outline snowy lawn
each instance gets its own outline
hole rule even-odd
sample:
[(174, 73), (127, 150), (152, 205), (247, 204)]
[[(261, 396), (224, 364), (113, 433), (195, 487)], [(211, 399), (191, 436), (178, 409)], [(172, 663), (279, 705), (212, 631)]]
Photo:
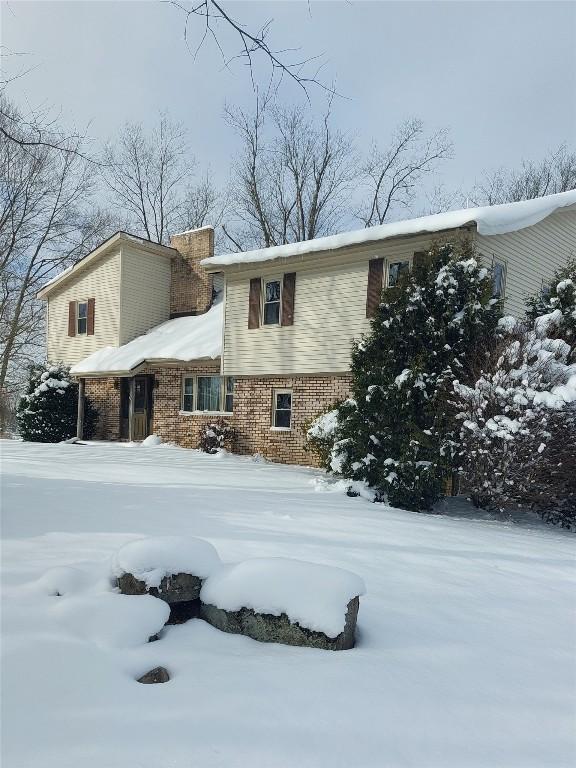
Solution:
[[(567, 768), (576, 764), (575, 689), (574, 536), (534, 522), (521, 525), (409, 513), (328, 491), (317, 472), (229, 456), (209, 456), (172, 447), (41, 445), (2, 441), (3, 616), (3, 768), (285, 768), (481, 768)], [(352, 651), (333, 652), (258, 643), (247, 638), (221, 633), (199, 620), (167, 628), (159, 642), (134, 645), (138, 622), (122, 601), (151, 600), (107, 595), (110, 557), (121, 545), (144, 535), (191, 535), (208, 539), (226, 562), (253, 557), (290, 557), (347, 568), (364, 578), (368, 592), (360, 603), (358, 645)], [(44, 574), (55, 565), (78, 568), (76, 593), (50, 597)], [(173, 678), (164, 685), (140, 685), (133, 679), (156, 665), (166, 666)], [(114, 602), (114, 610), (101, 611), (102, 601)]]

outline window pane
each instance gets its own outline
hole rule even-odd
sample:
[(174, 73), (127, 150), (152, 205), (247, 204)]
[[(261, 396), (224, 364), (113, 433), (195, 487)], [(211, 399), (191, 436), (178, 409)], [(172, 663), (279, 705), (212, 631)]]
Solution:
[(234, 377), (226, 377), (225, 397), (224, 410), (227, 412), (233, 412), (233, 403), (234, 381)]
[(85, 302), (80, 302), (82, 303), (78, 303), (78, 318), (86, 318), (87, 316), (87, 303)]
[(291, 409), (291, 393), (277, 393), (276, 398), (276, 409)]
[(145, 410), (146, 394), (146, 383), (145, 379), (140, 378), (136, 378), (134, 388), (134, 412), (142, 412)]
[(87, 330), (87, 319), (85, 318), (78, 318), (77, 325), (77, 333), (80, 334), (86, 334)]
[(275, 413), (275, 426), (278, 427), (289, 428), (291, 420), (291, 414), (290, 410), (277, 410)]
[(221, 379), (217, 376), (212, 377), (198, 377), (197, 410), (202, 411), (214, 411), (216, 412), (220, 410), (221, 388)]
[(280, 300), (280, 281), (272, 281), (266, 283), (265, 292), (265, 302), (272, 302)]
[(279, 324), (279, 320), (280, 306), (279, 302), (275, 302), (271, 303), (266, 303), (264, 306), (264, 324)]
[(193, 411), (194, 407), (193, 404), (194, 382), (193, 377), (185, 377), (183, 384), (183, 402), (182, 406), (184, 411)]
[(388, 274), (388, 286), (391, 287), (395, 286), (398, 282), (399, 279), (402, 274), (408, 271), (409, 267), (409, 261), (403, 261), (390, 264)]

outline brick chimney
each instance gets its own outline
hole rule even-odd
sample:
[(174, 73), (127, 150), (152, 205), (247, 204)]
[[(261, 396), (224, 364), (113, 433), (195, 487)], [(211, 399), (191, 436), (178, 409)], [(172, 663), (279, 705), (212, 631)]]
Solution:
[(201, 260), (214, 255), (214, 229), (210, 225), (171, 236), (171, 246), (179, 252), (172, 260), (170, 299), (170, 316), (175, 317), (194, 314), (202, 314), (209, 309), (212, 299), (212, 276), (208, 274), (200, 264)]

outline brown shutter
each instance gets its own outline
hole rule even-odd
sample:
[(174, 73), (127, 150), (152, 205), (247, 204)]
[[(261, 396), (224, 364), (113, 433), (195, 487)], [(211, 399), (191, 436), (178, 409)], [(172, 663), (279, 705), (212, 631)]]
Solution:
[(422, 265), (426, 261), (427, 255), (427, 251), (416, 251), (413, 255), (413, 267)]
[(289, 326), (294, 324), (294, 309), (295, 293), (296, 273), (285, 273), (283, 277), (282, 306), (281, 326)]
[(76, 301), (69, 301), (68, 318), (68, 336), (73, 338), (76, 334)]
[(252, 278), (250, 281), (249, 304), (248, 319), (248, 328), (251, 329), (258, 328), (260, 324), (260, 312), (261, 290), (261, 278)]
[(377, 258), (369, 261), (368, 282), (367, 289), (366, 312), (366, 317), (370, 318), (374, 316), (380, 303), (383, 284), (383, 268), (384, 258)]
[(87, 304), (87, 335), (94, 335), (95, 315), (95, 298), (89, 298)]

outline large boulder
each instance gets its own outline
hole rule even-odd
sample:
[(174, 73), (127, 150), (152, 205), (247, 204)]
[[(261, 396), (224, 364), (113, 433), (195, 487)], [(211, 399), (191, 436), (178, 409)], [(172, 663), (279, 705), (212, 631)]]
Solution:
[(292, 622), (284, 612), (278, 616), (257, 612), (252, 609), (242, 608), (237, 611), (227, 611), (212, 605), (201, 604), (200, 617), (221, 631), (244, 635), (261, 642), (271, 642), (297, 646), (305, 646), (327, 650), (345, 650), (355, 647), (355, 632), (359, 607), (359, 597), (355, 597), (347, 604), (343, 631), (335, 637), (330, 637), (324, 633), (308, 629), (297, 622)]
[(199, 595), (204, 580), (222, 566), (219, 557), (212, 545), (200, 539), (165, 536), (134, 541), (121, 548), (113, 559), (112, 570), (119, 592), (128, 595), (149, 595), (159, 598), (170, 605), (170, 614), (169, 623), (180, 623), (194, 617), (198, 616), (200, 607)]
[(201, 591), (201, 617), (216, 628), (226, 632), (245, 635), (262, 642), (273, 642), (332, 650), (344, 650), (354, 647), (359, 598), (365, 591), (363, 581), (353, 573), (337, 568), (281, 558), (257, 558), (221, 569), (206, 580)]

